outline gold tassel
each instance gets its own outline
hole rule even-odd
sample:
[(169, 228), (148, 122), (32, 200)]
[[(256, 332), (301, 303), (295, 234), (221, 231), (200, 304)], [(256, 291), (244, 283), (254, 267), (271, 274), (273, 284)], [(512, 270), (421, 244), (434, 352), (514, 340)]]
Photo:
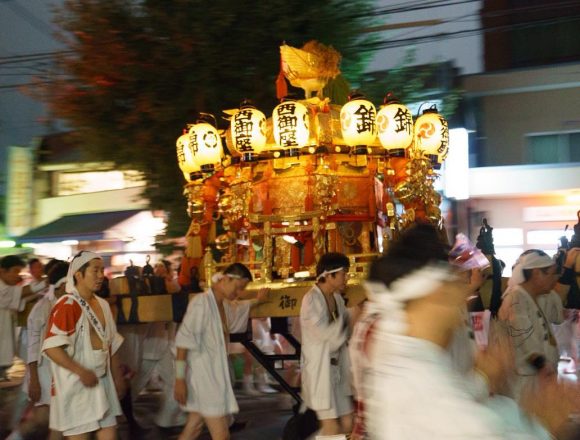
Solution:
[(202, 251), (201, 238), (198, 234), (194, 236), (187, 236), (186, 241), (186, 246), (185, 253), (187, 257), (194, 258), (202, 258)]
[(185, 256), (192, 258), (202, 258), (202, 247), (201, 236), (199, 235), (201, 231), (201, 225), (195, 221), (192, 221), (186, 234), (186, 243)]

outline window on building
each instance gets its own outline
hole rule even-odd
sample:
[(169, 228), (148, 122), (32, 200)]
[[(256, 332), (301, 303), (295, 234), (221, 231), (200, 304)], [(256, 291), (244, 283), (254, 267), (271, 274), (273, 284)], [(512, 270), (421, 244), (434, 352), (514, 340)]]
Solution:
[(568, 132), (564, 133), (536, 134), (526, 136), (527, 152), (527, 162), (533, 164), (567, 163), (572, 162), (580, 162), (580, 132)]
[(570, 141), (569, 145), (570, 145), (569, 151), (570, 153), (570, 162), (580, 162), (580, 133), (572, 133), (569, 135)]

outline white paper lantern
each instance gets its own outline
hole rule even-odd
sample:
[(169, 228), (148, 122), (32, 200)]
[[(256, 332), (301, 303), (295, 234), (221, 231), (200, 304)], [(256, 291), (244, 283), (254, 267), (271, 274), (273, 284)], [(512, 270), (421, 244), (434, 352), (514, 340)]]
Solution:
[(185, 179), (190, 182), (201, 177), (201, 169), (199, 165), (196, 161), (189, 146), (189, 134), (185, 133), (177, 139), (176, 146), (177, 158), (179, 167), (183, 174)]
[(307, 146), (309, 141), (309, 125), (308, 110), (306, 106), (299, 102), (292, 100), (285, 100), (274, 108), (272, 116), (273, 120), (274, 138), (277, 146), (286, 149), (297, 149)]
[(206, 122), (198, 122), (191, 127), (189, 131), (189, 146), (196, 161), (203, 172), (213, 172), (215, 168), (220, 166), (223, 155), (223, 148), (220, 136), (216, 128), (212, 125)]
[(340, 113), (342, 136), (345, 144), (351, 147), (364, 146), (368, 146), (374, 143), (377, 135), (376, 116), (377, 114), (375, 106), (361, 95), (355, 94), (350, 99), (342, 108)]
[(406, 149), (412, 144), (414, 135), (412, 114), (409, 109), (398, 101), (393, 99), (385, 103), (378, 112), (377, 118), (378, 136), (382, 146), (388, 151), (390, 156), (395, 157), (404, 157)]
[(415, 147), (423, 151), (423, 155), (431, 160), (431, 161), (436, 168), (439, 168), (447, 156), (449, 145), (449, 130), (447, 120), (441, 115), (437, 111), (434, 105), (432, 108), (425, 110), (421, 116), (415, 121)]
[(267, 139), (266, 128), (267, 123), (265, 115), (253, 106), (247, 104), (243, 104), (238, 112), (232, 117), (230, 129), (231, 130), (232, 148), (246, 160), (251, 160), (253, 156), (261, 153), (265, 148)]

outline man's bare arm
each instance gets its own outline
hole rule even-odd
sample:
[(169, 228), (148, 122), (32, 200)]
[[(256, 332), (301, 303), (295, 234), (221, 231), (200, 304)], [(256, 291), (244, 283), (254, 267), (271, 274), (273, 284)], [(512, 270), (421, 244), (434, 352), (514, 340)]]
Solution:
[(68, 355), (62, 346), (45, 349), (45, 354), (56, 364), (78, 375), (82, 383), (87, 387), (93, 387), (97, 385), (98, 379), (95, 373), (76, 362)]
[(174, 391), (174, 396), (177, 402), (182, 405), (185, 405), (187, 401), (187, 387), (185, 379), (187, 349), (177, 347), (177, 349), (175, 366), (176, 370), (176, 375)]
[(25, 299), (30, 297), (35, 296), (40, 292), (44, 290), (48, 285), (46, 280), (42, 280), (42, 281), (27, 285), (22, 287), (21, 299)]

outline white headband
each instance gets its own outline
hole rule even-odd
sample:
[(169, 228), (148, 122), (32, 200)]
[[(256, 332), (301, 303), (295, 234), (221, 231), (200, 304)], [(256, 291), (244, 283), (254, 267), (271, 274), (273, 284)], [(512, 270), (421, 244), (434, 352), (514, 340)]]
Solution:
[(63, 277), (54, 283), (54, 288), (57, 289), (63, 284), (66, 283), (67, 279), (66, 275), (65, 277)]
[(547, 268), (556, 264), (553, 259), (544, 253), (540, 253), (537, 251), (531, 251), (528, 253), (522, 254), (518, 259), (512, 271), (512, 276), (508, 283), (508, 288), (512, 288), (525, 282), (525, 279), (523, 271), (525, 270), (539, 268)]
[(387, 314), (383, 327), (386, 333), (393, 334), (404, 334), (407, 327), (406, 317), (404, 306), (408, 301), (428, 296), (446, 282), (453, 280), (455, 276), (447, 265), (439, 264), (428, 264), (394, 281), (387, 288), (383, 282), (366, 282), (365, 286), (369, 294), (369, 300), (370, 313), (374, 311)]
[(102, 259), (99, 255), (93, 252), (89, 251), (82, 251), (75, 256), (71, 262), (67, 273), (66, 282), (66, 287), (65, 289), (67, 293), (74, 293), (75, 289), (74, 274), (79, 271), (80, 268), (87, 263), (95, 259)]
[(221, 272), (216, 272), (211, 278), (212, 283), (216, 283), (226, 277), (227, 277), (235, 279), (248, 279), (236, 274), (230, 274), (232, 273), (225, 274)]
[(330, 270), (326, 270), (321, 273), (321, 274), (317, 276), (316, 281), (318, 281), (322, 278), (330, 274), (338, 272), (342, 270), (348, 271), (346, 267), (340, 267), (335, 269)]

